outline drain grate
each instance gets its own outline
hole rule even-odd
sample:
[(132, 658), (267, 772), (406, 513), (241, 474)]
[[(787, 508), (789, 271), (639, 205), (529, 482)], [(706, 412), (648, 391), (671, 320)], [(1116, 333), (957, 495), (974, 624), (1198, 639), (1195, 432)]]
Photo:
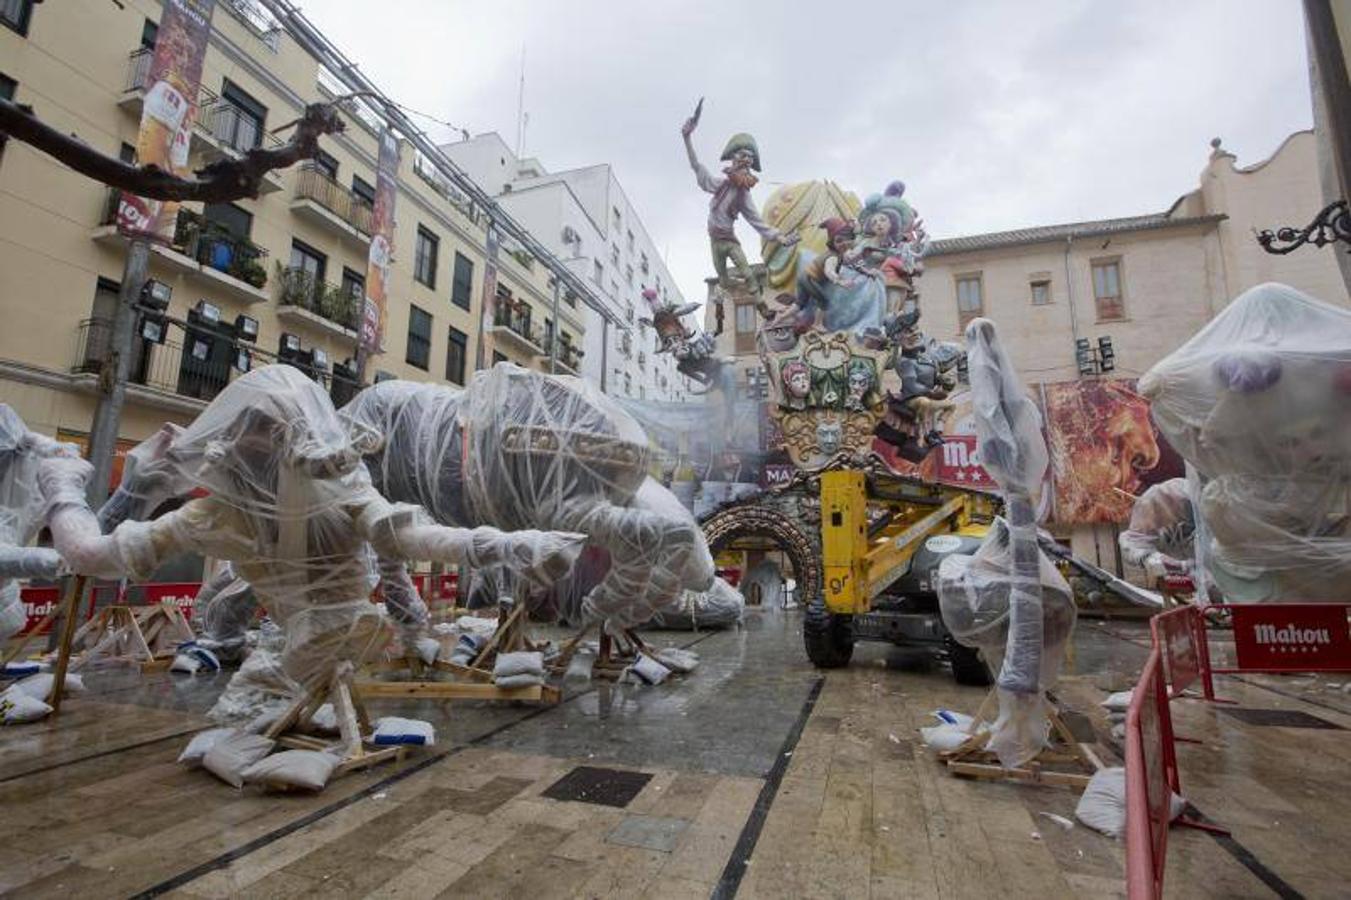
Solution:
[(1344, 730), (1340, 725), (1302, 711), (1278, 709), (1240, 708), (1226, 708), (1221, 708), (1222, 712), (1254, 727), (1282, 727)]
[(543, 792), (542, 796), (555, 800), (581, 802), (620, 808), (626, 807), (652, 778), (652, 774), (588, 766), (578, 766), (566, 774)]

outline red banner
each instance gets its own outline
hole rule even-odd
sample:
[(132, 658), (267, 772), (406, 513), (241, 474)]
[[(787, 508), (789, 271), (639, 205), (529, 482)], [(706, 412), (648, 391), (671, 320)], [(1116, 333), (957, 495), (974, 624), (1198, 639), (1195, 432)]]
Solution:
[(372, 237), (369, 249), (367, 273), (360, 336), (360, 347), (369, 354), (379, 352), (382, 337), (385, 332), (387, 313), (387, 282), (392, 256), (395, 222), (394, 218), (400, 150), (399, 140), (392, 130), (387, 127), (380, 133), (374, 205), (372, 219)]
[(144, 585), (144, 605), (158, 605), (165, 601), (170, 601), (181, 610), (185, 617), (191, 618), (194, 598), (201, 587), (201, 583), (155, 583)]
[[(146, 79), (142, 116), (137, 142), (137, 162), (141, 165), (154, 165), (174, 175), (190, 176), (189, 150), (193, 125), (197, 115), (202, 68), (210, 31), (214, 0), (165, 0), (156, 42)], [(173, 239), (179, 202), (175, 201), (157, 201), (122, 193), (117, 218), (120, 231), (168, 241)]]
[(1231, 605), (1236, 656), (1239, 669), (1278, 671), (1351, 671), (1351, 633), (1348, 629), (1348, 606), (1338, 604), (1264, 604), (1264, 605)]
[(936, 478), (940, 482), (961, 487), (970, 487), (994, 490), (998, 489), (998, 485), (980, 464), (977, 452), (977, 438), (973, 435), (944, 435), (943, 445), (935, 455), (937, 459)]

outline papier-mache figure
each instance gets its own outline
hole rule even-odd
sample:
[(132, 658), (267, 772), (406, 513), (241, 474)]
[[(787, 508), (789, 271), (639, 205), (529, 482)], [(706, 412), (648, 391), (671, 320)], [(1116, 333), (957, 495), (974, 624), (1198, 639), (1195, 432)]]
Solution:
[(508, 534), (491, 528), (468, 530), (431, 524), (416, 506), (389, 503), (375, 491), (361, 457), (380, 448), (381, 434), (342, 421), (324, 391), (296, 368), (277, 364), (252, 371), (231, 383), (191, 425), (175, 436), (155, 463), (165, 491), (179, 497), (199, 487), (208, 493), (152, 521), (124, 521), (105, 536), (83, 495), (92, 468), (82, 459), (53, 458), (44, 462), (38, 476), (56, 546), (75, 573), (107, 577), (146, 577), (164, 560), (186, 551), (229, 561), (252, 587), (285, 637), (281, 652), (255, 651), (232, 679), (210, 715), (224, 724), (259, 727), (308, 688), (325, 683), (342, 661), (359, 661), (374, 649), (382, 618), (369, 598), (367, 543), (385, 557), (481, 566), (502, 565), (544, 585), (566, 575), (581, 549), (581, 535), (525, 531)]
[(6, 404), (0, 403), (0, 641), (10, 638), (24, 627), (26, 619), (17, 579), (56, 577), (61, 571), (61, 558), (55, 549), (28, 546), (41, 530), (43, 505), (38, 485), (39, 467), (44, 459), (55, 457), (78, 458), (78, 449), (30, 431), (16, 412)]
[(1196, 528), (1196, 517), (1186, 478), (1174, 478), (1149, 487), (1134, 503), (1127, 528), (1118, 536), (1124, 562), (1143, 568), (1151, 584), (1166, 576), (1187, 574), (1191, 570), (1195, 555), (1194, 540)]
[(682, 127), (681, 132), (690, 165), (694, 172), (699, 187), (712, 195), (709, 211), (708, 226), (713, 264), (721, 287), (725, 290), (732, 286), (727, 269), (728, 259), (733, 263), (739, 280), (747, 287), (754, 285), (754, 277), (735, 232), (735, 223), (738, 217), (742, 218), (768, 242), (787, 246), (797, 242), (797, 235), (784, 235), (762, 219), (749, 192), (758, 182), (757, 174), (762, 169), (757, 143), (749, 133), (737, 133), (730, 138), (719, 159), (728, 164), (719, 176), (713, 176), (699, 160), (693, 146), (691, 137), (699, 122), (703, 102), (701, 98), (694, 112)]
[(687, 327), (682, 320), (684, 316), (697, 310), (701, 304), (691, 302), (680, 306), (662, 301), (655, 289), (645, 288), (641, 293), (652, 311), (652, 318), (639, 318), (640, 323), (653, 327), (656, 334), (656, 353), (672, 353), (677, 361), (677, 370), (694, 380), (706, 389), (719, 383), (724, 363), (715, 356), (716, 342), (708, 333)]

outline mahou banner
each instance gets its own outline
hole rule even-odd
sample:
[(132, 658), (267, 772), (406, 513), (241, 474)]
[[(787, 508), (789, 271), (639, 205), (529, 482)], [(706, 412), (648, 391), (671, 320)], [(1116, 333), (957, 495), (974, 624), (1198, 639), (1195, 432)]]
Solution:
[(400, 155), (399, 139), (387, 126), (380, 134), (376, 181), (375, 200), (372, 219), (372, 239), (370, 243), (360, 338), (360, 347), (368, 353), (379, 352), (381, 338), (385, 331), (387, 312), (386, 298), (395, 224), (394, 216)]
[[(204, 56), (210, 33), (214, 0), (164, 0), (158, 35), (146, 78), (143, 110), (137, 142), (137, 162), (141, 165), (153, 164), (177, 176), (189, 176), (189, 152), (192, 128), (197, 116)], [(156, 201), (124, 193), (120, 197), (117, 219), (118, 228), (125, 233), (169, 242), (173, 239), (179, 203), (175, 201)]]

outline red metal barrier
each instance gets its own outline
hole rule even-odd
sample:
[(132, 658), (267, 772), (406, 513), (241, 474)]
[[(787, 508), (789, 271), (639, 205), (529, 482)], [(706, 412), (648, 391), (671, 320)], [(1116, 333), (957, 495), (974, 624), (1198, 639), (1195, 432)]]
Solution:
[(1153, 616), (1150, 623), (1153, 646), (1159, 648), (1170, 700), (1176, 697), (1201, 676), (1201, 658), (1198, 648), (1198, 615), (1195, 608), (1186, 606)]
[(1126, 883), (1129, 900), (1144, 900), (1161, 897), (1170, 817), (1171, 791), (1176, 790), (1177, 769), (1173, 749), (1170, 717), (1161, 648), (1156, 644), (1151, 651), (1127, 712), (1125, 748), (1126, 764)]

